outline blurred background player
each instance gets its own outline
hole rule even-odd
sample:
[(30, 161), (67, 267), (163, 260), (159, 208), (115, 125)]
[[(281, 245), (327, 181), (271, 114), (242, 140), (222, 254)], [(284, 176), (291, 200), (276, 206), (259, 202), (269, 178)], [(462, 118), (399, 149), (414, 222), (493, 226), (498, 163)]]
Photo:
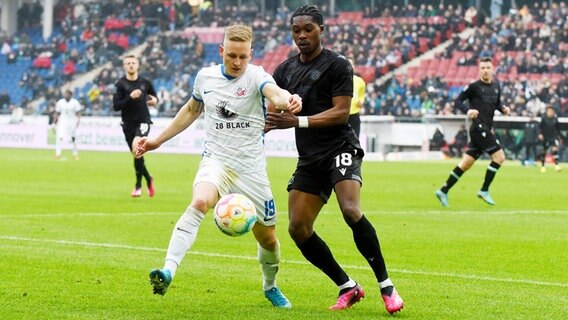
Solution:
[(546, 171), (545, 162), (546, 164), (546, 155), (548, 150), (550, 149), (555, 165), (555, 171), (561, 171), (561, 167), (558, 162), (559, 158), (559, 154), (558, 154), (560, 143), (559, 138), (562, 138), (559, 122), (554, 109), (552, 106), (547, 106), (545, 114), (541, 117), (539, 139), (542, 143), (543, 148), (541, 160), (542, 167), (541, 168), (541, 172), (545, 173)]
[(462, 151), (467, 144), (468, 139), (468, 135), (466, 130), (465, 125), (461, 125), (460, 128), (456, 134), (453, 143), (449, 144), (449, 152), (451, 157), (462, 157)]
[[(352, 97), (348, 122), (354, 130), (357, 137), (359, 140), (361, 126), (360, 113), (365, 101), (366, 84), (363, 78), (362, 78), (354, 72), (353, 75), (353, 97)], [(349, 61), (353, 67), (356, 64), (350, 59)]]
[(79, 159), (78, 150), (76, 140), (76, 130), (79, 126), (82, 107), (78, 101), (72, 97), (73, 94), (71, 90), (65, 90), (63, 98), (57, 101), (55, 106), (54, 121), (56, 133), (55, 150), (55, 157), (60, 160), (61, 156), (62, 150), (62, 145), (69, 142), (69, 139), (72, 143), (72, 154), (75, 160)]
[(523, 132), (523, 143), (525, 150), (525, 158), (523, 164), (527, 166), (530, 165), (534, 165), (537, 158), (537, 148), (539, 133), (539, 128), (540, 124), (535, 118), (534, 114), (532, 112), (528, 114), (530, 120), (524, 125)]
[[(156, 92), (151, 81), (139, 75), (139, 62), (138, 58), (132, 55), (128, 55), (123, 60), (123, 68), (125, 72), (124, 76), (116, 81), (115, 86), (115, 92), (113, 98), (113, 106), (115, 111), (121, 111), (122, 125), (124, 136), (131, 153), (135, 154), (137, 144), (140, 138), (148, 136), (152, 124), (149, 110), (149, 106), (154, 107), (157, 103)], [(153, 179), (145, 165), (144, 157), (134, 158), (134, 165), (136, 178), (135, 187), (131, 194), (132, 197), (140, 197), (142, 193), (142, 176), (146, 180), (149, 196), (153, 197), (155, 193)]]
[(213, 208), (221, 197), (230, 193), (242, 193), (253, 201), (257, 210), (257, 221), (252, 230), (258, 244), (258, 258), (263, 275), (263, 288), (265, 297), (277, 308), (290, 308), (291, 304), (276, 285), (276, 275), (278, 271), (280, 258), (280, 245), (275, 233), (276, 209), (266, 170), (266, 160), (264, 148), (265, 98), (282, 110), (288, 109), (293, 112), (299, 112), (302, 106), (300, 97), (276, 86), (274, 79), (259, 66), (249, 65), (252, 54), (252, 28), (242, 25), (234, 25), (226, 28), (224, 42), (218, 50), (224, 64), (203, 68), (197, 73), (192, 96), (180, 110), (172, 122), (154, 139), (141, 138), (136, 156), (141, 156), (144, 152), (155, 149), (187, 128), (204, 112), (206, 140), (202, 159), (194, 181), (192, 201), (178, 221), (172, 233), (163, 268), (151, 270), (149, 277), (155, 294), (165, 294), (175, 274), (185, 255), (195, 241), (200, 224), (208, 210)]
[[(470, 129), (470, 143), (460, 162), (452, 171), (443, 187), (434, 193), (445, 208), (449, 206), (447, 193), (467, 170), (471, 168), (478, 158), (485, 152), (491, 156), (491, 162), (487, 168), (483, 184), (477, 196), (490, 205), (494, 205), (495, 203), (489, 193), (489, 188), (499, 168), (505, 160), (505, 154), (492, 131), (495, 109), (508, 116), (511, 108), (501, 105), (501, 91), (499, 83), (493, 79), (494, 71), (492, 59), (488, 57), (481, 57), (479, 63), (479, 69), (480, 79), (466, 86), (455, 101), (455, 107), (465, 113), (473, 120)], [(465, 100), (469, 101), (469, 107), (464, 104)]]
[(386, 308), (389, 313), (399, 312), (403, 307), (403, 301), (389, 278), (376, 231), (371, 223), (360, 210), (360, 190), (362, 186), (361, 166), (364, 154), (353, 129), (347, 124), (353, 91), (352, 65), (343, 57), (323, 47), (322, 36), (324, 29), (323, 16), (317, 7), (305, 5), (295, 10), (290, 19), (293, 40), (301, 52), (280, 64), (274, 73), (274, 78), (279, 86), (302, 96), (303, 108), (298, 117), (289, 112), (268, 112), (267, 117), (267, 129), (282, 129), (294, 127), (297, 148), (299, 157), (296, 169), (288, 185), (289, 231), (291, 237), (306, 259), (326, 274), (339, 288), (338, 300), (329, 309), (339, 310), (348, 308), (365, 296), (364, 290), (359, 284), (349, 277), (333, 256), (329, 247), (314, 231), (315, 220), (334, 190), (344, 220), (352, 230), (354, 242), (373, 270)]

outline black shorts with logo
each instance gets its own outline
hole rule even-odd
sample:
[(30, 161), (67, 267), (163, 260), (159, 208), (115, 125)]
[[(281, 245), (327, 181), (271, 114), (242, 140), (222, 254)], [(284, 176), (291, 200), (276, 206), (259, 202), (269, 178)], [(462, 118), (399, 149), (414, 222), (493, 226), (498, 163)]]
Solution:
[(361, 167), (364, 154), (363, 150), (354, 147), (349, 144), (338, 149), (334, 152), (314, 163), (297, 167), (288, 184), (287, 190), (289, 191), (293, 189), (320, 196), (326, 204), (336, 183), (343, 180), (358, 180), (362, 185)]
[(124, 136), (130, 150), (132, 151), (132, 143), (135, 137), (147, 137), (150, 131), (150, 127), (151, 123), (128, 123), (122, 122), (121, 125), (123, 129)]
[(495, 136), (489, 128), (484, 124), (479, 122), (472, 125), (470, 129), (470, 142), (467, 149), (466, 153), (475, 159), (477, 159), (485, 152), (490, 155), (502, 149), (498, 142)]

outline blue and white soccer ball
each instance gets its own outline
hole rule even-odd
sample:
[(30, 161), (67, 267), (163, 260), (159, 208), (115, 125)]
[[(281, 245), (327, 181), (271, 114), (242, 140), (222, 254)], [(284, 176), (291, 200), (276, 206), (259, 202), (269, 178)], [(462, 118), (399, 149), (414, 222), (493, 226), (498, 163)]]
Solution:
[(240, 236), (250, 232), (256, 221), (256, 210), (253, 202), (247, 197), (241, 194), (234, 193), (223, 196), (216, 205), (214, 209), (214, 221), (217, 227), (224, 233), (230, 236)]

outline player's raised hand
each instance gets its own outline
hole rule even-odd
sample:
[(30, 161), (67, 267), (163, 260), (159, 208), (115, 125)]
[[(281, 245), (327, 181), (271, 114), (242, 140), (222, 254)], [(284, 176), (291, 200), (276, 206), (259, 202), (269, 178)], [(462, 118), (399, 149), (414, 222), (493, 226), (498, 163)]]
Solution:
[(274, 129), (284, 129), (298, 126), (298, 118), (294, 115), (288, 110), (284, 110), (280, 112), (268, 112), (266, 116), (265, 132)]
[(478, 117), (479, 113), (479, 111), (474, 109), (469, 109), (467, 112), (467, 116), (471, 118), (472, 119), (476, 119)]
[(295, 94), (291, 95), (288, 101), (288, 109), (291, 113), (295, 114), (299, 113), (302, 109), (302, 99), (298, 94)]
[(133, 99), (137, 99), (142, 95), (142, 91), (140, 89), (136, 89), (134, 90), (130, 93), (130, 97)]

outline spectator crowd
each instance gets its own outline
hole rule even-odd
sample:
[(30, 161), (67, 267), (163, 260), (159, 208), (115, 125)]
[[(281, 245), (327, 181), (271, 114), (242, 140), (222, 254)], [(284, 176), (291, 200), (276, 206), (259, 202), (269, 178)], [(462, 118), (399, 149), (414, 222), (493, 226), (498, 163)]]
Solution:
[[(565, 2), (536, 1), (495, 19), (479, 19), (474, 9), (440, 3), (436, 4), (378, 6), (375, 12), (368, 7), (355, 14), (356, 19), (350, 19), (346, 12), (326, 17), (327, 32), (323, 44), (354, 60), (358, 69), (367, 71), (367, 97), (362, 114), (420, 117), (425, 114), (456, 114), (452, 103), (462, 87), (449, 84), (443, 77), (431, 75), (421, 78), (402, 75), (383, 83), (379, 78), (445, 41), (450, 41), (449, 47), (434, 58), (443, 60), (461, 52), (460, 65), (475, 65), (479, 56), (493, 56), (496, 66), (497, 78), (503, 82), (502, 101), (512, 107), (512, 115), (540, 114), (546, 105), (552, 105), (561, 116), (568, 116), (568, 83), (565, 75), (568, 69), (568, 9)], [(197, 35), (182, 31), (190, 27), (223, 27), (230, 23), (242, 22), (252, 25), (255, 32), (254, 55), (260, 57), (282, 44), (292, 45), (289, 30), (290, 9), (283, 7), (262, 16), (256, 6), (226, 6), (214, 8), (208, 0), (199, 7), (191, 7), (187, 1), (172, 0), (81, 1), (61, 0), (54, 9), (55, 33), (48, 39), (39, 38), (42, 9), (38, 2), (22, 5), (18, 12), (20, 32), (12, 37), (0, 33), (1, 53), (9, 64), (23, 58), (31, 60), (31, 66), (22, 74), (19, 85), (27, 90), (30, 99), (41, 99), (45, 101), (42, 108), (30, 112), (42, 112), (59, 97), (58, 88), (87, 72), (97, 69), (98, 76), (75, 96), (87, 107), (86, 113), (93, 115), (111, 115), (113, 82), (121, 75), (120, 54), (141, 44), (146, 44), (141, 59), (143, 73), (154, 81), (161, 103), (157, 111), (159, 115), (172, 116), (188, 97), (195, 72), (212, 59), (206, 59), (205, 45)], [(0, 92), (0, 111), (11, 103), (9, 92)], [(462, 39), (458, 34), (466, 27), (475, 27), (471, 36)], [(321, 8), (324, 13), (330, 9), (322, 2)]]

